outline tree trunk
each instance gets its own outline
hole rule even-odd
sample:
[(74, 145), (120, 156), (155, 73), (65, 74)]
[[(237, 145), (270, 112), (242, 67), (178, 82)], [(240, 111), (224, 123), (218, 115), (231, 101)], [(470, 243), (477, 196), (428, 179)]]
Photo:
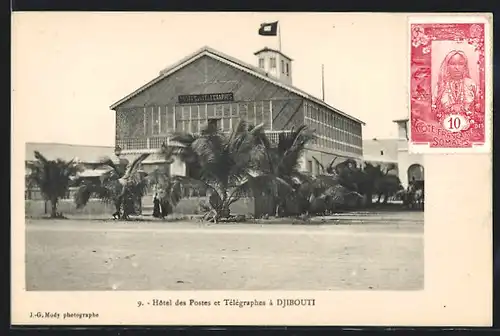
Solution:
[(222, 218), (229, 218), (230, 216), (230, 210), (228, 202), (228, 195), (227, 189), (224, 189), (223, 194), (223, 196), (221, 204), (217, 209), (214, 209), (216, 213), (215, 218), (215, 222), (217, 222)]
[(56, 199), (51, 199), (51, 216), (49, 217), (53, 218), (56, 218), (57, 216), (57, 199), (55, 198)]
[(384, 194), (384, 198), (383, 203), (385, 204), (389, 203), (388, 202), (389, 197), (388, 194)]
[(381, 201), (382, 194), (379, 194), (378, 197), (378, 199), (376, 203), (379, 204)]

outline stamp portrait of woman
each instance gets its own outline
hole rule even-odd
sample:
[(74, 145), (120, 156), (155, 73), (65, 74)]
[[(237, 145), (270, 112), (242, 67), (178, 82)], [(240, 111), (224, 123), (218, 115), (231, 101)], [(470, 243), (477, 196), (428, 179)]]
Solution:
[(451, 50), (445, 57), (441, 64), (438, 75), (437, 84), (434, 91), (433, 100), (433, 108), (435, 112), (435, 116), (440, 120), (450, 114), (471, 115), (480, 110), (478, 86), (476, 82), (471, 78), (468, 59), (464, 52), (459, 50)]

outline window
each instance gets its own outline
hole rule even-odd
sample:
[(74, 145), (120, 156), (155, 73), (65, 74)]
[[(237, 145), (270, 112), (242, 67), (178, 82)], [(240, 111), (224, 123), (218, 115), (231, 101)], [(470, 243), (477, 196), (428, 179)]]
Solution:
[(213, 130), (214, 129), (220, 129), (221, 127), (221, 119), (218, 119), (214, 118), (212, 119), (208, 119), (208, 127)]
[(307, 171), (312, 173), (313, 171), (313, 165), (312, 160), (308, 160), (307, 165)]
[(271, 101), (264, 101), (263, 104), (263, 119), (264, 129), (266, 130), (270, 130), (271, 128), (271, 117), (272, 119), (271, 112)]
[(289, 63), (286, 63), (286, 75), (289, 76)]
[(277, 58), (274, 57), (270, 58), (270, 67), (271, 69), (275, 69), (276, 67), (276, 59)]
[(263, 123), (263, 106), (261, 102), (256, 102), (255, 105), (255, 125), (259, 125), (259, 124)]
[(254, 103), (250, 103), (248, 108), (247, 119), (248, 123), (254, 125), (256, 124), (255, 115), (255, 110)]
[(380, 155), (384, 155), (384, 151), (382, 149), (380, 152)]
[(248, 116), (249, 103), (241, 103), (240, 102), (239, 107), (240, 118), (244, 120), (247, 120)]
[(264, 62), (264, 58), (259, 58), (259, 66), (260, 68), (264, 68), (265, 63)]
[(398, 122), (398, 134), (400, 139), (407, 139), (407, 132), (406, 123), (400, 122)]
[(285, 69), (284, 62), (285, 61), (281, 60), (281, 67), (282, 73), (285, 73)]
[(219, 105), (215, 105), (215, 117), (218, 118), (222, 118), (223, 116), (223, 105), (217, 104)]
[(215, 117), (215, 105), (209, 104), (211, 105), (207, 105), (207, 118), (211, 118)]
[(158, 108), (153, 107), (152, 110), (152, 133), (153, 135), (157, 135), (160, 134), (160, 109)]

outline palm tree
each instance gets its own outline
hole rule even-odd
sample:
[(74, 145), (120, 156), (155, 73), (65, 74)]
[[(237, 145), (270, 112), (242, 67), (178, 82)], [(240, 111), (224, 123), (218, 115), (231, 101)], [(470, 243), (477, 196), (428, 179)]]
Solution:
[(379, 197), (377, 203), (380, 202), (382, 196), (386, 196), (383, 201), (386, 202), (388, 195), (391, 195), (401, 188), (399, 178), (388, 173), (397, 167), (394, 165), (390, 165), (384, 170), (381, 166), (366, 162), (361, 167), (357, 165), (355, 161), (351, 160), (347, 160), (335, 166), (335, 171), (338, 176), (340, 184), (349, 190), (354, 191), (364, 196), (367, 206), (371, 206), (373, 195), (378, 195)]
[(189, 188), (208, 192), (211, 211), (205, 215), (215, 222), (222, 218), (229, 218), (231, 205), (245, 195), (247, 191), (243, 182), (252, 177), (250, 174), (254, 143), (254, 133), (258, 132), (262, 126), (250, 129), (245, 121), (240, 121), (228, 135), (210, 126), (205, 127), (199, 134), (177, 134), (170, 138), (172, 142), (182, 144), (179, 146), (171, 145), (172, 151), (177, 153), (186, 163), (198, 168), (197, 174), (189, 176), (178, 176), (172, 177), (175, 188)]
[(313, 131), (303, 125), (295, 129), (293, 127), (290, 132), (279, 133), (277, 143), (273, 144), (261, 129), (254, 132), (254, 145), (252, 166), (257, 175), (247, 179), (246, 184), (248, 189), (252, 190), (254, 197), (259, 194), (265, 202), (272, 205), (277, 217), (282, 213), (289, 214), (291, 209), (299, 209), (298, 214), (303, 206), (303, 200), (296, 192), (300, 185), (309, 179), (309, 176), (300, 170), (300, 160), (305, 150), (306, 145), (314, 138)]
[[(117, 166), (112, 160), (108, 158), (101, 160), (101, 166), (109, 169), (101, 177), (99, 183), (91, 182), (84, 182), (78, 189), (74, 198), (77, 208), (82, 208), (87, 204), (92, 194), (96, 196), (105, 202), (111, 202), (115, 205), (116, 211), (112, 216), (128, 220), (129, 214), (133, 212), (131, 208), (135, 201), (144, 195), (147, 185), (147, 181), (137, 173), (140, 165), (150, 154), (146, 153), (135, 158), (131, 164), (119, 163)], [(123, 215), (120, 213), (123, 207)]]
[(54, 160), (48, 160), (39, 151), (34, 151), (34, 155), (37, 161), (27, 163), (27, 167), (31, 170), (27, 177), (28, 185), (35, 185), (39, 187), (44, 199), (51, 202), (51, 218), (55, 218), (58, 217), (57, 208), (57, 204), (60, 198), (64, 197), (67, 193), (70, 186), (76, 177), (78, 172), (82, 171), (83, 167), (71, 160), (67, 162), (60, 159)]
[(147, 177), (148, 185), (153, 188), (160, 203), (161, 211), (161, 218), (165, 217), (169, 214), (173, 212), (173, 208), (177, 205), (182, 198), (184, 191), (181, 181), (178, 177), (169, 175), (168, 169), (168, 165), (174, 161), (170, 158), (165, 162), (165, 166), (157, 169), (150, 173)]
[(352, 194), (356, 196), (358, 203), (361, 198), (364, 198), (368, 204), (371, 204), (372, 196), (375, 191), (375, 182), (378, 176), (377, 167), (372, 165), (369, 163), (365, 163), (363, 167), (358, 165), (356, 161), (352, 159), (348, 159), (334, 166), (333, 165), (333, 161), (330, 165), (330, 171), (333, 172), (340, 185)]
[(376, 167), (379, 169), (373, 174), (375, 175), (374, 188), (376, 194), (378, 194), (378, 198), (377, 203), (380, 203), (383, 195), (384, 198), (383, 203), (387, 203), (388, 198), (396, 194), (399, 190), (403, 189), (400, 179), (396, 176), (388, 173), (398, 168), (395, 164), (389, 164), (385, 169), (380, 166)]
[(330, 212), (336, 208), (346, 204), (349, 197), (354, 197), (359, 200), (363, 196), (357, 192), (357, 186), (353, 181), (352, 175), (356, 166), (356, 161), (349, 159), (336, 165), (335, 162), (339, 157), (335, 157), (326, 167), (317, 159), (312, 157), (319, 168), (320, 175), (313, 176), (303, 184), (300, 189), (301, 194), (309, 199), (309, 205), (308, 212), (316, 214)]

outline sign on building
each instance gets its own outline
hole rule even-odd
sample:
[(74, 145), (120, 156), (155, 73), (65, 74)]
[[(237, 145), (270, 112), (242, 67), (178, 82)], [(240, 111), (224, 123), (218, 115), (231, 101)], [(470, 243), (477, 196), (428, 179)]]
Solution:
[(214, 93), (208, 94), (186, 95), (178, 95), (178, 104), (194, 104), (198, 103), (219, 102), (227, 102), (234, 101), (234, 96), (232, 92), (227, 93)]

